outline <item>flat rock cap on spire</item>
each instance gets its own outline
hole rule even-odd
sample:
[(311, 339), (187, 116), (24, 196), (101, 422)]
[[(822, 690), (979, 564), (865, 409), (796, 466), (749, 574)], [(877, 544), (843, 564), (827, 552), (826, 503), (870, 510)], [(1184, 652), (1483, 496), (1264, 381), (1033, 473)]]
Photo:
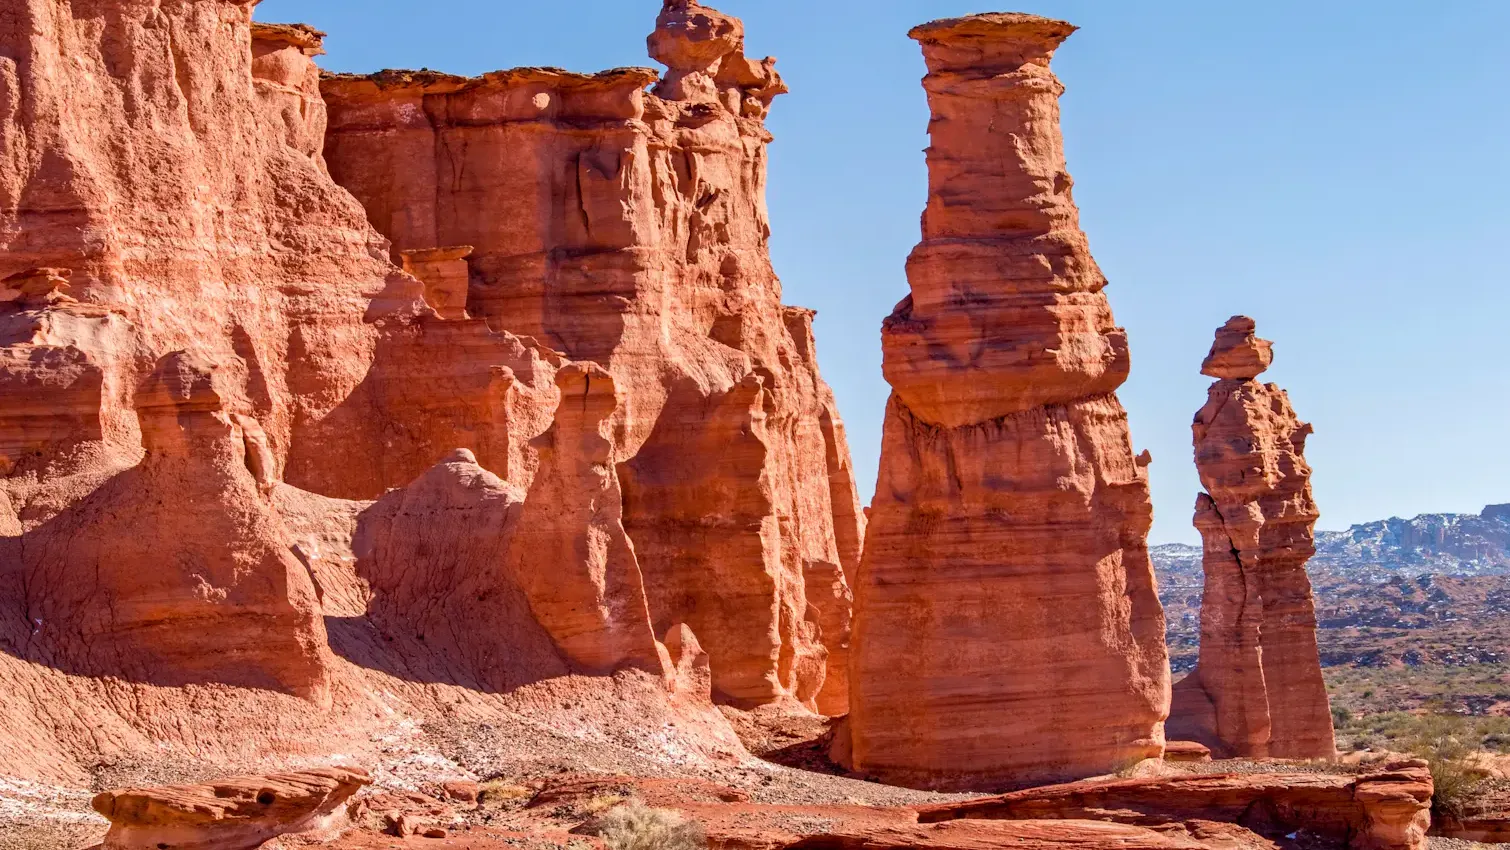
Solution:
[(1202, 365), (1202, 374), (1219, 379), (1252, 380), (1267, 369), (1273, 362), (1272, 342), (1256, 337), (1256, 322), (1247, 316), (1234, 316), (1217, 330), (1212, 348)]
[(920, 42), (944, 43), (964, 39), (1022, 40), (1047, 40), (1050, 47), (1056, 46), (1079, 28), (1074, 25), (1063, 21), (1025, 13), (984, 13), (968, 16), (935, 20), (915, 27), (909, 33), (909, 37)]
[(320, 55), (324, 53), (323, 41), (327, 34), (309, 25), (298, 23), (293, 24), (254, 22), (250, 25), (254, 41), (282, 43), (304, 50), (310, 55)]

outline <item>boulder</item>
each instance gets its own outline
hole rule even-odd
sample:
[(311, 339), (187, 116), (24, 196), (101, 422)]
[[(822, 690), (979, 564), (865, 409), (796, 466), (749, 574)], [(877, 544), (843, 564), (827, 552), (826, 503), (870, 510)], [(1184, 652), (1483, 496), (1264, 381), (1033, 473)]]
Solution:
[(204, 784), (107, 791), (92, 798), (93, 808), (112, 822), (100, 850), (254, 850), (273, 838), (288, 835), (317, 840), (334, 838), (349, 825), (346, 802), (372, 781), (365, 771), (348, 768), (328, 768), (296, 772), (237, 777)]

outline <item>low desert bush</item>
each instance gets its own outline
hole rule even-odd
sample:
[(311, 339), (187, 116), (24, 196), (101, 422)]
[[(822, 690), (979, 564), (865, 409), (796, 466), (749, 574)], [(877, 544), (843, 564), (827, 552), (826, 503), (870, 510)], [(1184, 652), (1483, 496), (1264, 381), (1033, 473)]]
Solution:
[(1428, 761), (1435, 788), (1432, 805), (1434, 817), (1458, 818), (1462, 816), (1468, 803), (1475, 798), (1484, 781), (1472, 762), (1475, 749), (1466, 742), (1472, 731), (1464, 718), (1448, 715), (1435, 715), (1421, 718), (1416, 738), (1412, 743), (1413, 752)]
[(705, 850), (707, 844), (705, 834), (700, 824), (690, 821), (673, 811), (648, 807), (639, 800), (631, 799), (604, 812), (598, 819), (593, 830), (610, 850)]

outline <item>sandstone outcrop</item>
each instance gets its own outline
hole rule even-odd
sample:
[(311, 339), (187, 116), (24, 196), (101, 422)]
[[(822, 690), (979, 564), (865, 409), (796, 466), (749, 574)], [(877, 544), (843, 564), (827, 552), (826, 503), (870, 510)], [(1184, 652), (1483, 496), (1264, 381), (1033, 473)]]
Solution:
[(1315, 551), (1313, 532), (1319, 514), (1310, 488), (1310, 469), (1302, 454), (1312, 427), (1298, 419), (1284, 390), (1255, 380), (1273, 362), (1272, 343), (1256, 337), (1254, 320), (1239, 315), (1220, 328), (1201, 372), (1216, 379), (1193, 425), (1196, 464), (1205, 490), (1197, 499), (1194, 522), (1203, 539), (1204, 592), (1202, 597), (1200, 653), (1196, 669), (1176, 686), (1170, 731), (1203, 742), (1222, 755), (1327, 758), (1335, 755), (1334, 731), (1317, 648), (1314, 600), (1305, 565)]
[[(1179, 775), (1160, 778), (1076, 783), (994, 797), (913, 807), (849, 804), (780, 805), (752, 801), (749, 792), (700, 779), (564, 774), (530, 782), (535, 794), (518, 816), (557, 824), (562, 816), (585, 819), (569, 832), (496, 832), (470, 825), (453, 828), (451, 838), (475, 850), (503, 850), (527, 839), (530, 846), (567, 846), (602, 829), (603, 801), (628, 799), (696, 823), (704, 831), (710, 850), (845, 850), (925, 848), (932, 850), (989, 850), (993, 848), (1212, 848), (1216, 850), (1274, 850), (1293, 847), (1348, 847), (1357, 850), (1424, 850), (1431, 781), (1423, 762), (1394, 764), (1362, 775), (1282, 774)], [(389, 836), (354, 831), (335, 843), (336, 848), (386, 847), (382, 841), (436, 824), (464, 824), (470, 805), (451, 805), (420, 794), (379, 794), (364, 799), (388, 826)]]
[(371, 590), (366, 616), (389, 643), (389, 648), (415, 674), (484, 691), (502, 691), (530, 681), (564, 675), (570, 671), (547, 630), (534, 617), (528, 599), (510, 574), (510, 551), (516, 543), (525, 494), (478, 465), (475, 455), (460, 449), (405, 488), (391, 492), (361, 513), (353, 546), (359, 574)]
[(258, 96), (273, 119), (274, 125), (281, 124), (285, 131), (284, 141), (291, 148), (307, 155), (323, 170), (322, 152), (326, 127), (326, 113), (319, 88), (320, 72), (312, 57), (324, 54), (323, 41), (326, 34), (306, 25), (253, 22), (251, 27), (253, 83)]
[(997, 797), (919, 808), (919, 821), (928, 823), (977, 818), (1018, 820), (1063, 818), (1100, 820), (1154, 827), (1200, 821), (1235, 823), (1275, 839), (1302, 830), (1346, 843), (1355, 850), (1425, 850), (1431, 819), (1432, 778), (1425, 761), (1406, 761), (1358, 776), (1307, 773), (1206, 775), (1077, 783), (1025, 790)]
[(322, 702), (328, 701), (325, 632), (310, 574), (289, 549), (281, 519), (259, 491), (257, 477), (259, 428), (226, 412), (221, 371), (204, 359), (180, 352), (166, 356), (135, 397), (145, 453), (141, 463), (110, 478), (86, 497), (26, 533), (19, 553), (22, 599), (32, 627), (22, 649), (28, 657), (82, 676), (116, 676), (162, 685), (213, 682), (286, 691)]
[[(718, 697), (746, 705), (791, 699), (841, 714), (846, 705), (849, 581), (858, 564), (864, 524), (836, 405), (818, 373), (808, 311), (784, 307), (767, 248), (770, 228), (764, 203), (767, 133), (762, 121), (774, 97), (785, 90), (772, 61), (746, 58), (741, 22), (690, 0), (667, 0), (649, 42), (650, 53), (669, 70), (621, 69), (590, 75), (527, 67), (468, 78), (425, 71), (326, 76), (321, 87), (331, 115), (324, 153), (334, 178), (362, 202), (369, 220), (424, 282), (426, 298), (441, 318), (474, 319), (603, 371), (579, 379), (592, 421), (510, 433), (511, 445), (539, 447), (541, 468), (516, 472), (474, 445), (480, 466), (529, 491), (524, 509), (545, 523), (523, 522), (531, 539), (520, 556), (561, 555), (590, 575), (606, 564), (627, 583), (641, 573), (654, 636), (687, 624), (707, 651)], [(583, 624), (575, 657), (591, 662), (601, 635)], [(459, 293), (463, 267), (447, 248), (467, 245), (465, 299)], [(600, 606), (634, 596), (626, 587), (586, 604)], [(562, 591), (563, 607), (594, 598), (586, 592)]]
[[(372, 750), (384, 725), (462, 716), (480, 723), (597, 699), (592, 724), (618, 730), (648, 726), (693, 758), (738, 758), (744, 750), (711, 700), (845, 709), (850, 592), (864, 531), (842, 424), (817, 368), (809, 310), (783, 306), (766, 247), (764, 111), (783, 87), (771, 64), (745, 58), (739, 21), (692, 3), (667, 3), (651, 46), (667, 75), (637, 69), (585, 76), (540, 69), (495, 74), (419, 100), (444, 178), (426, 185), (451, 222), (417, 242), (387, 223), (329, 177), (325, 142), (344, 180), (352, 174), (352, 103), (319, 78), (322, 33), (300, 25), (253, 23), (245, 0), (123, 6), (98, 0), (20, 0), (0, 26), (0, 444), (0, 772), (85, 783), (95, 765), (127, 760), (235, 765)], [(393, 192), (416, 174), (406, 131), (380, 130), (373, 161), (394, 165)], [(381, 101), (410, 83), (445, 86), (442, 74), (388, 75), (371, 80), (377, 119), (411, 107)], [(451, 179), (457, 141), (476, 153)]]
[(287, 835), (316, 840), (333, 838), (349, 825), (345, 803), (372, 779), (363, 771), (349, 768), (326, 768), (292, 773), (238, 777), (207, 784), (121, 790), (101, 793), (93, 799), (93, 808), (111, 821), (110, 829), (100, 850), (254, 850), (275, 837)]
[(913, 30), (928, 63), (930, 193), (920, 243), (908, 263), (912, 292), (883, 324), (884, 372), (893, 389), (886, 416), (880, 474), (856, 590), (849, 727), (853, 767), (887, 781), (938, 788), (982, 788), (1104, 773), (1161, 753), (1170, 688), (1163, 622), (1146, 545), (1151, 516), (1144, 457), (1134, 457), (1124, 410), (1113, 393), (1129, 373), (1126, 335), (1116, 327), (1070, 193), (1059, 126), (1060, 84), (1048, 68), (1053, 52), (1075, 27), (1032, 15), (994, 14), (933, 22)]

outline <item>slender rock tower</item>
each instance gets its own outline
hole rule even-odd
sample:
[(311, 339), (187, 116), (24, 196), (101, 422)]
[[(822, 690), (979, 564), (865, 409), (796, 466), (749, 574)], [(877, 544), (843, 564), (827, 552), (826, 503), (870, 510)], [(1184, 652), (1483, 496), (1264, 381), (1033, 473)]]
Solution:
[(1314, 552), (1313, 529), (1319, 515), (1310, 489), (1310, 469), (1302, 454), (1312, 426), (1299, 421), (1284, 390), (1255, 380), (1272, 363), (1272, 343), (1256, 337), (1254, 320), (1238, 315), (1221, 327), (1201, 372), (1216, 379), (1193, 423), (1195, 459), (1205, 492), (1197, 497), (1194, 522), (1203, 537), (1205, 586), (1202, 603), (1200, 652), (1197, 668), (1176, 686), (1170, 734), (1204, 742), (1221, 755), (1253, 757), (1324, 758), (1335, 756), (1334, 731), (1319, 661), (1313, 596), (1305, 565)]
[(924, 81), (931, 107), (930, 190), (921, 243), (909, 259), (910, 294), (883, 324), (884, 370), (893, 391), (887, 411), (879, 482), (858, 581), (851, 674), (850, 757), (854, 767), (891, 782), (921, 787), (977, 789), (1103, 773), (1161, 753), (1170, 690), (1164, 624), (1145, 540), (1152, 520), (1144, 456), (1134, 458), (1125, 412), (1114, 393), (1130, 370), (1126, 333), (1116, 326), (1072, 200), (1059, 123), (1061, 84), (1048, 69), (1052, 53), (1075, 28), (1062, 22), (1024, 14), (986, 14), (925, 24), (910, 34), (921, 43), (930, 73)]

